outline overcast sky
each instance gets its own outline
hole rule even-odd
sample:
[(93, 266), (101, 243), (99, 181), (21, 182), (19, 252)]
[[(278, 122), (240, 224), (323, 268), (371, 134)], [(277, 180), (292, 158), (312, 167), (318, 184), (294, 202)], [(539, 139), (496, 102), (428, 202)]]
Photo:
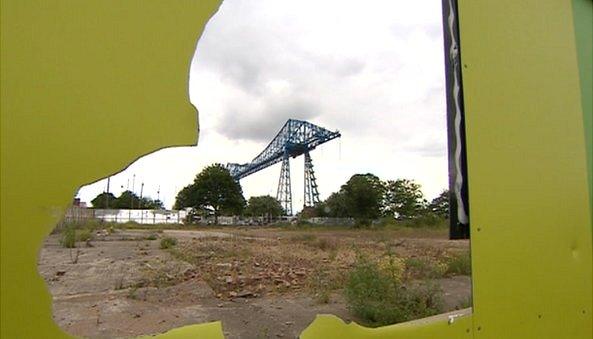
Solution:
[[(117, 195), (127, 187), (139, 193), (144, 181), (144, 196), (160, 197), (168, 208), (172, 207), (177, 191), (189, 183), (202, 168), (214, 162), (248, 162), (263, 150), (289, 118), (303, 119), (331, 130), (339, 130), (343, 136), (319, 147), (311, 153), (322, 200), (330, 195), (356, 173), (372, 173), (384, 180), (402, 178), (413, 179), (420, 183), (427, 198), (431, 199), (447, 187), (446, 134), (443, 48), (440, 1), (385, 1), (225, 0), (220, 9), (207, 25), (191, 65), (189, 88), (192, 103), (198, 108), (201, 130), (198, 146), (170, 148), (153, 153), (137, 161), (126, 170), (111, 178), (111, 192)], [(280, 169), (278, 164), (240, 180), (246, 197), (266, 194), (275, 195)], [(299, 211), (303, 203), (303, 158), (291, 159), (293, 194), (293, 210)], [(80, 189), (78, 197), (87, 202), (106, 189), (106, 179)]]

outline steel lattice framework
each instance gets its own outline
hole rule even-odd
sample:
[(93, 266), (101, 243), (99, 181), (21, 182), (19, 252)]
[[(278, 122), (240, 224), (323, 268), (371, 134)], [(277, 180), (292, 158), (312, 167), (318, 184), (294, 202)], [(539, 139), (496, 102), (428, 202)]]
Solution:
[(292, 197), (290, 179), (290, 169), (289, 158), (295, 158), (301, 155), (305, 155), (305, 193), (304, 206), (312, 206), (320, 200), (310, 152), (320, 145), (341, 136), (338, 131), (333, 132), (306, 121), (289, 119), (266, 148), (248, 164), (227, 163), (227, 167), (234, 179), (239, 180), (282, 161), (282, 165), (277, 194), (277, 198), (281, 203), (287, 215), (292, 215)]

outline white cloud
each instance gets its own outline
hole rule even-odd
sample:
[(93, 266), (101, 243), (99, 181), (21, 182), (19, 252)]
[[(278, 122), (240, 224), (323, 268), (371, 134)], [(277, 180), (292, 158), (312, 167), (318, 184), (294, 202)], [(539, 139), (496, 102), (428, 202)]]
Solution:
[[(447, 184), (445, 105), (440, 1), (342, 1), (268, 0), (264, 1), (226, 0), (220, 10), (208, 24), (199, 44), (190, 74), (190, 96), (200, 112), (201, 135), (198, 147), (166, 149), (143, 158), (112, 180), (112, 188), (119, 189), (134, 172), (138, 182), (145, 181), (145, 193), (155, 196), (160, 184), (160, 195), (168, 206), (172, 205), (176, 191), (188, 184), (201, 168), (213, 162), (248, 162), (264, 148), (288, 118), (305, 119), (331, 130), (341, 130), (341, 141), (332, 141), (316, 149), (312, 154), (322, 196), (327, 197), (355, 173), (373, 172), (383, 179), (412, 178), (421, 183), (428, 198), (436, 196)], [(278, 165), (241, 180), (246, 195), (275, 194), (279, 169)], [(302, 205), (302, 159), (292, 160), (293, 196), (295, 209)], [(88, 202), (106, 186), (101, 182), (81, 190), (80, 196)]]

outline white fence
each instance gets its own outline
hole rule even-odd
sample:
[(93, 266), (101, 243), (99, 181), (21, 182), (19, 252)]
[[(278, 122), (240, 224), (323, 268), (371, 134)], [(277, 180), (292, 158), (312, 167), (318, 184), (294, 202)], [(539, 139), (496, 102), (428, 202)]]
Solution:
[(142, 224), (175, 224), (182, 223), (187, 216), (187, 212), (183, 210), (135, 210), (113, 209), (94, 209), (94, 218), (102, 220), (106, 222), (114, 222), (119, 223), (134, 222)]
[(133, 210), (123, 209), (93, 209), (83, 208), (76, 206), (71, 206), (66, 212), (64, 219), (67, 222), (80, 222), (91, 219), (98, 219), (107, 222), (123, 223), (130, 222), (134, 222), (142, 224), (174, 224), (183, 223), (187, 215), (187, 211), (183, 210), (141, 210), (137, 209)]

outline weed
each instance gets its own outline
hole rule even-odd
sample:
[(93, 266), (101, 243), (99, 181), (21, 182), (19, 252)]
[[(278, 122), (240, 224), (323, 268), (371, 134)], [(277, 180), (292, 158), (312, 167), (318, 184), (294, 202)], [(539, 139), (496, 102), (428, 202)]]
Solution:
[(70, 227), (65, 228), (62, 234), (60, 241), (61, 246), (65, 248), (75, 248), (76, 246), (76, 232), (74, 228), (75, 227), (68, 226)]
[(377, 261), (378, 266), (381, 271), (386, 274), (392, 279), (398, 283), (402, 281), (402, 277), (405, 269), (405, 263), (401, 258), (397, 258), (393, 252), (390, 249), (385, 257), (381, 258)]
[(74, 254), (72, 253), (73, 249), (71, 248), (69, 253), (71, 262), (72, 264), (76, 264), (78, 261), (80, 253), (80, 249), (78, 248), (77, 248), (75, 253)]
[(118, 276), (115, 281), (114, 288), (116, 290), (120, 290), (124, 289), (124, 277), (122, 276)]
[(172, 262), (156, 260), (151, 262), (147, 262), (140, 268), (141, 278), (133, 287), (134, 288), (151, 287), (162, 288), (171, 286), (180, 283), (182, 278), (180, 274), (183, 264), (176, 262)]
[(146, 238), (146, 240), (157, 240), (157, 238), (158, 238), (156, 234), (153, 233), (153, 234), (148, 235)]
[(330, 262), (332, 262), (336, 260), (338, 252), (337, 248), (333, 248), (335, 249), (331, 249), (329, 255), (328, 260), (329, 258)]
[(446, 273), (449, 275), (471, 275), (471, 262), (470, 255), (469, 251), (463, 251), (455, 254), (448, 258), (447, 263), (447, 269)]
[(320, 238), (314, 245), (317, 249), (318, 248), (323, 251), (336, 251), (338, 246), (337, 247), (337, 242), (333, 239), (324, 238)]
[(170, 237), (166, 237), (162, 239), (161, 238), (160, 247), (162, 249), (169, 249), (173, 247), (177, 244), (177, 240), (174, 238)]
[(88, 241), (92, 239), (92, 231), (89, 229), (82, 229), (77, 235), (76, 237), (78, 241), (84, 241), (84, 242)]
[(132, 286), (128, 292), (128, 293), (127, 297), (134, 300), (137, 300), (138, 298), (137, 292), (138, 288), (137, 286)]
[(308, 288), (310, 293), (317, 303), (324, 304), (329, 303), (330, 299), (331, 291), (337, 288), (336, 284), (336, 280), (332, 277), (327, 268), (320, 267), (314, 270), (311, 274), (309, 278), (308, 284)]
[(410, 257), (405, 260), (406, 272), (409, 278), (420, 279), (435, 279), (443, 277), (447, 269), (447, 266), (438, 262), (427, 257)]
[(473, 304), (472, 297), (470, 296), (460, 302), (455, 308), (456, 310), (464, 309), (472, 307)]
[(355, 266), (349, 274), (345, 290), (345, 294), (349, 308), (369, 325), (374, 326), (380, 326), (428, 316), (439, 313), (442, 307), (441, 292), (435, 284), (425, 284), (407, 288), (380, 269), (378, 265), (363, 257), (359, 257)]
[(428, 213), (417, 217), (404, 220), (400, 221), (397, 221), (395, 225), (406, 227), (417, 228), (446, 228), (449, 224), (448, 219), (437, 215), (433, 213)]
[(260, 339), (260, 338), (262, 339), (269, 338), (269, 329), (268, 327), (265, 327), (261, 328), (258, 334), (257, 338)]

